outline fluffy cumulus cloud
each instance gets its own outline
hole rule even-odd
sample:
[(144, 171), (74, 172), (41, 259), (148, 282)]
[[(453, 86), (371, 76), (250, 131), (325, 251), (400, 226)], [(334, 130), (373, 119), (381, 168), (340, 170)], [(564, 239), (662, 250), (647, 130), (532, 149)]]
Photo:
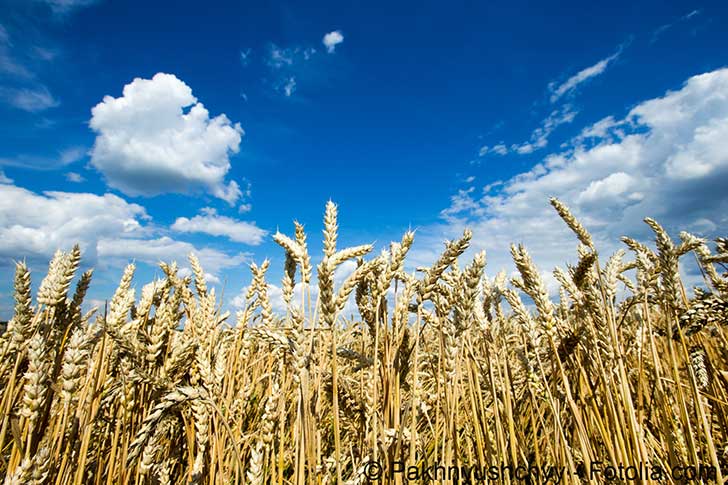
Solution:
[(103, 174), (110, 186), (132, 196), (150, 196), (169, 192), (186, 193), (204, 191), (233, 205), (242, 194), (237, 182), (225, 180), (230, 168), (230, 154), (238, 153), (243, 131), (239, 124), (234, 124), (223, 114), (211, 118), (207, 109), (193, 95), (190, 87), (173, 75), (158, 73), (151, 79), (136, 78), (124, 87), (122, 96), (117, 98), (107, 96), (92, 109), (91, 127), (97, 135), (91, 154), (91, 164)]
[(247, 259), (248, 255), (243, 253), (233, 254), (206, 247), (196, 247), (192, 244), (160, 235), (143, 207), (129, 202), (113, 194), (98, 195), (87, 193), (47, 192), (39, 194), (0, 180), (0, 266), (6, 266), (19, 257), (25, 257), (31, 265), (44, 265), (57, 249), (68, 249), (78, 242), (84, 252), (84, 260), (91, 265), (119, 266), (134, 260), (150, 264), (174, 260), (184, 264), (189, 253), (194, 252), (211, 276), (226, 268), (237, 266)]
[(576, 240), (548, 204), (548, 197), (556, 196), (569, 205), (592, 233), (604, 253), (617, 249), (621, 235), (650, 239), (652, 234), (642, 220), (647, 216), (657, 219), (674, 234), (680, 230), (687, 230), (706, 237), (716, 236), (715, 231), (728, 225), (728, 193), (724, 190), (728, 182), (728, 68), (690, 77), (680, 89), (636, 105), (622, 120), (610, 117), (584, 129), (565, 152), (550, 155), (529, 171), (513, 177), (503, 185), (488, 187), (481, 191), (463, 190), (453, 196), (451, 207), (442, 212), (443, 223), (420, 231), (420, 241), (425, 240), (425, 244), (414, 250), (415, 261), (431, 262), (443, 236), (454, 237), (467, 225), (474, 229), (475, 246), (489, 249), (490, 271), (511, 267), (508, 249), (510, 242), (525, 242), (543, 269), (550, 271), (554, 266), (575, 259)]
[(148, 217), (144, 208), (135, 204), (130, 204), (114, 194), (99, 195), (84, 193), (49, 192), (40, 194), (9, 184), (2, 184), (0, 188), (0, 257), (6, 264), (10, 259), (25, 255), (30, 258), (47, 258), (58, 248), (68, 248), (78, 241), (87, 252), (95, 253), (97, 240), (104, 238), (117, 238), (141, 236), (146, 232), (142, 224)]
[(340, 30), (335, 30), (324, 35), (322, 42), (326, 48), (328, 53), (334, 53), (336, 46), (344, 41), (344, 37)]
[(216, 210), (211, 208), (203, 208), (202, 213), (191, 218), (181, 217), (177, 218), (171, 227), (172, 230), (185, 233), (202, 233), (214, 236), (223, 236), (235, 242), (253, 245), (257, 245), (261, 243), (268, 232), (256, 226), (255, 223), (237, 220), (229, 217), (217, 214)]

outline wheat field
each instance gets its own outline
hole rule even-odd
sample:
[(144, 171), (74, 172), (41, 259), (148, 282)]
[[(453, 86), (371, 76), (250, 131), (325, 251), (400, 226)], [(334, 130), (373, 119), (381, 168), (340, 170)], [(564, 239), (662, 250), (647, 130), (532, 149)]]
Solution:
[[(325, 210), (322, 260), (313, 271), (304, 228), (296, 222), (294, 234), (273, 236), (286, 253), (282, 289), (286, 314), (274, 314), (266, 278), (269, 262), (253, 265), (246, 307), (234, 316), (221, 310), (221, 301), (208, 286), (197, 258), (189, 256), (193, 277), (180, 277), (176, 263), (160, 264), (163, 277), (142, 286), (133, 281), (135, 267), (129, 264), (107, 306), (84, 313), (83, 301), (93, 273), (76, 274), (82, 257), (79, 248), (56, 253), (33, 299), (30, 272), (22, 261), (15, 266), (15, 312), (0, 342), (0, 473), (7, 484), (306, 484), (421, 483), (604, 483), (614, 481), (648, 483), (723, 483), (728, 449), (728, 274), (728, 240), (706, 241), (684, 232), (674, 241), (654, 219), (644, 219), (656, 235), (654, 248), (624, 236), (624, 249), (602, 260), (588, 232), (560, 201), (550, 202), (578, 240), (578, 265), (554, 269), (560, 297), (552, 299), (539, 269), (523, 246), (510, 247), (519, 277), (485, 276), (486, 254), (462, 261), (473, 234), (449, 242), (433, 266), (407, 273), (405, 260), (416, 234), (409, 232), (379, 255), (371, 256), (372, 245), (338, 248), (337, 207), (329, 201)], [(685, 289), (677, 268), (682, 257), (686, 264), (698, 264), (705, 278), (704, 289)], [(333, 271), (350, 259), (357, 262), (357, 269), (337, 287)], [(341, 311), (353, 299), (361, 318), (351, 319)]]

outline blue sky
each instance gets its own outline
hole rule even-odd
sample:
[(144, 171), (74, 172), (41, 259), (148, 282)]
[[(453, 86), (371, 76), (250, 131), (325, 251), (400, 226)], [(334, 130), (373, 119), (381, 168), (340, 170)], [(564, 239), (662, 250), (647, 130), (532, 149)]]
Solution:
[(175, 258), (185, 268), (184, 254), (195, 251), (232, 307), (249, 277), (245, 262), (272, 258), (271, 283), (280, 276), (282, 254), (269, 237), (278, 229), (291, 234), (293, 218), (307, 224), (312, 251), (318, 251), (323, 207), (329, 198), (340, 204), (341, 245), (374, 242), (382, 248), (409, 227), (418, 229), (412, 263), (429, 263), (443, 243), (467, 226), (475, 228), (475, 246), (489, 251), (489, 274), (508, 268), (508, 242), (525, 241), (545, 271), (574, 257), (575, 242), (550, 212), (547, 197), (558, 195), (583, 218), (606, 252), (616, 248), (619, 234), (647, 237), (641, 218), (650, 214), (673, 230), (686, 229), (707, 237), (725, 232), (728, 172), (728, 6), (723, 2), (523, 2), (350, 2), (206, 2), (154, 2), (87, 0), (0, 0), (0, 295), (0, 318), (9, 316), (13, 260), (25, 259), (32, 267), (37, 285), (54, 250), (80, 241), (96, 274), (90, 297), (98, 301), (110, 295), (126, 261), (138, 262), (140, 283), (153, 277), (155, 261)]

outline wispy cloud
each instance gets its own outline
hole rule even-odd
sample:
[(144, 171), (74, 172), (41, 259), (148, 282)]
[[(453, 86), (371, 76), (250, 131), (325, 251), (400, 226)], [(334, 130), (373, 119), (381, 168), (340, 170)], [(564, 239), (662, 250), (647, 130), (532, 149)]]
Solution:
[(86, 180), (85, 179), (82, 175), (74, 172), (69, 172), (65, 174), (65, 176), (66, 180), (73, 183), (80, 183)]
[(294, 58), (298, 55), (301, 50), (300, 48), (282, 48), (273, 43), (271, 43), (269, 50), (268, 65), (274, 69), (279, 69), (285, 66), (291, 66), (294, 62)]
[(520, 155), (525, 155), (530, 154), (539, 149), (546, 147), (552, 133), (560, 126), (572, 122), (578, 113), (570, 104), (566, 104), (560, 108), (554, 109), (531, 134), (528, 140), (524, 142), (512, 144), (508, 147), (502, 142), (492, 146), (485, 145), (479, 149), (479, 156), (483, 157), (489, 154), (494, 154), (502, 156), (512, 153)]
[(652, 35), (650, 39), (650, 44), (656, 43), (660, 36), (673, 27), (677, 24), (688, 20), (700, 14), (701, 10), (696, 9), (680, 17), (673, 22), (666, 24), (662, 25), (655, 30)]
[[(291, 97), (296, 92), (300, 79), (312, 79), (311, 72), (314, 68), (316, 59), (320, 58), (321, 50), (312, 46), (298, 45), (283, 47), (274, 43), (270, 43), (263, 61), (269, 72), (270, 77), (265, 77), (266, 84), (270, 85), (277, 93), (286, 97)], [(334, 53), (336, 46), (343, 42), (343, 34), (339, 31), (333, 31), (325, 35), (322, 41), (328, 53)]]
[(33, 88), (20, 88), (0, 87), (0, 99), (16, 108), (33, 113), (42, 111), (59, 105), (59, 101), (54, 97), (46, 87), (41, 85)]
[(554, 103), (563, 96), (575, 90), (578, 86), (592, 78), (598, 76), (604, 72), (610, 63), (617, 59), (621, 54), (623, 47), (621, 46), (615, 53), (580, 71), (561, 84), (552, 83), (549, 87), (552, 93), (550, 97), (551, 103)]
[(251, 57), (252, 52), (252, 48), (248, 48), (240, 51), (240, 60), (243, 67), (247, 66), (249, 64)]
[(24, 65), (16, 60), (11, 53), (11, 49), (13, 44), (9, 31), (0, 23), (0, 72), (16, 78), (27, 79), (32, 79), (34, 76), (32, 72)]
[(511, 146), (511, 150), (519, 154), (529, 154), (536, 150), (547, 146), (549, 138), (553, 131), (560, 126), (572, 122), (578, 113), (568, 103), (561, 108), (553, 111), (542, 121), (541, 125), (533, 131), (529, 141)]
[(82, 147), (70, 147), (59, 151), (56, 155), (39, 156), (35, 155), (21, 154), (10, 157), (0, 157), (0, 165), (17, 167), (34, 170), (55, 170), (72, 164), (81, 160), (86, 154), (86, 148)]
[(39, 2), (47, 4), (55, 14), (64, 15), (71, 13), (71, 12), (80, 8), (87, 7), (100, 2), (100, 0), (35, 0)]

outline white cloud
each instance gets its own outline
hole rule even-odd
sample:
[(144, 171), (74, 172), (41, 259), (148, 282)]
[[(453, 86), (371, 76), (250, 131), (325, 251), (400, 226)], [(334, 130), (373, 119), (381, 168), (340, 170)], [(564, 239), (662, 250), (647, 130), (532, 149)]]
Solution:
[(453, 222), (457, 220), (457, 215), (466, 212), (472, 215), (482, 214), (482, 209), (478, 203), (472, 198), (472, 195), (475, 190), (474, 186), (467, 189), (459, 190), (457, 194), (451, 196), (451, 203), (449, 207), (440, 212), (440, 216), (449, 221)]
[(326, 48), (328, 53), (334, 53), (336, 46), (344, 41), (344, 37), (341, 31), (337, 30), (328, 33), (323, 36), (322, 42)]
[(550, 87), (552, 94), (549, 100), (553, 103), (566, 94), (572, 91), (578, 86), (586, 81), (603, 73), (611, 62), (617, 59), (621, 53), (622, 49), (621, 46), (615, 53), (608, 57), (599, 61), (593, 65), (583, 69), (558, 86), (553, 83)]
[(317, 53), (316, 49), (312, 47), (308, 47), (303, 50), (303, 54), (304, 60), (309, 60)]
[(67, 180), (73, 183), (79, 183), (85, 181), (85, 178), (81, 175), (77, 173), (73, 172), (69, 172), (65, 174), (66, 181)]
[(116, 195), (106, 194), (102, 196), (86, 193), (45, 192), (41, 195), (13, 185), (0, 185), (0, 258), (38, 257), (47, 258), (58, 248), (68, 248), (78, 242), (88, 251), (95, 253), (97, 241), (101, 238), (115, 238), (141, 236), (146, 232), (141, 223), (148, 218), (144, 208), (138, 205), (128, 203)]
[(0, 171), (0, 184), (12, 184), (13, 182), (13, 180), (7, 177), (3, 171), (1, 169)]
[(78, 242), (84, 252), (84, 260), (87, 264), (109, 266), (120, 266), (134, 260), (150, 264), (174, 260), (183, 263), (190, 252), (194, 252), (199, 258), (205, 270), (215, 276), (220, 270), (242, 264), (248, 256), (242, 253), (232, 254), (206, 247), (196, 247), (189, 243), (175, 240), (168, 237), (158, 237), (149, 223), (151, 220), (143, 206), (127, 202), (114, 194), (97, 195), (88, 193), (46, 192), (40, 194), (12, 185), (0, 183), (0, 265), (8, 265), (14, 260), (27, 258), (31, 264), (36, 263), (44, 265), (57, 249), (68, 249)]
[(62, 165), (66, 165), (77, 162), (83, 158), (86, 154), (87, 150), (83, 147), (72, 147), (61, 151), (60, 156), (60, 162)]
[(100, 239), (97, 244), (99, 260), (106, 262), (110, 261), (116, 265), (122, 265), (131, 260), (141, 261), (150, 265), (155, 265), (162, 261), (166, 262), (173, 261), (180, 263), (187, 262), (189, 253), (194, 253), (198, 258), (204, 270), (214, 277), (223, 269), (239, 266), (248, 259), (249, 255), (242, 253), (231, 255), (224, 252), (209, 248), (197, 248), (188, 242), (178, 241), (165, 236), (155, 239)]
[(286, 47), (281, 47), (271, 42), (268, 47), (268, 52), (265, 60), (265, 64), (269, 72), (269, 77), (264, 78), (264, 82), (272, 88), (276, 93), (286, 97), (291, 97), (296, 91), (299, 80), (315, 80), (317, 76), (313, 75), (313, 66), (319, 53), (317, 49), (311, 46), (297, 45)]
[(566, 104), (561, 107), (552, 111), (531, 134), (528, 141), (512, 144), (509, 148), (502, 142), (492, 147), (486, 146), (481, 147), (479, 151), (479, 156), (482, 157), (488, 154), (495, 154), (503, 156), (509, 153), (515, 153), (521, 155), (530, 154), (547, 146), (551, 134), (561, 125), (571, 123), (578, 113), (570, 104)]
[(294, 62), (294, 58), (300, 50), (299, 48), (281, 48), (275, 44), (271, 44), (269, 54), (268, 65), (275, 69), (279, 69), (285, 66), (291, 66)]
[[(515, 144), (511, 146), (511, 150), (519, 154), (529, 154), (537, 150), (547, 146), (549, 137), (555, 129), (564, 124), (571, 123), (578, 113), (568, 103), (561, 108), (553, 111), (542, 121), (541, 125), (533, 131), (529, 140), (520, 144)], [(506, 153), (497, 152), (502, 155)]]
[(247, 66), (248, 65), (250, 61), (250, 57), (252, 53), (252, 49), (250, 48), (246, 48), (248, 49), (241, 50), (240, 53), (240, 60), (243, 67)]
[(55, 98), (45, 86), (39, 86), (34, 88), (18, 88), (0, 87), (0, 99), (16, 108), (33, 113), (42, 111), (60, 105), (59, 101)]
[(36, 170), (53, 170), (61, 168), (81, 160), (86, 155), (86, 149), (82, 147), (71, 147), (60, 151), (54, 156), (39, 156), (35, 155), (21, 154), (8, 158), (0, 158), (0, 165), (13, 166)]
[(577, 196), (576, 201), (579, 205), (586, 206), (613, 203), (614, 200), (624, 197), (630, 201), (640, 201), (645, 196), (640, 192), (630, 190), (638, 187), (639, 183), (635, 178), (621, 171), (609, 175), (599, 180), (591, 181), (586, 189), (585, 189)]
[(90, 6), (98, 2), (100, 0), (37, 0), (50, 6), (54, 13), (59, 14), (66, 14), (70, 12), (75, 9)]
[(13, 59), (5, 45), (0, 45), (0, 72), (2, 72), (21, 79), (30, 79), (34, 77), (33, 73), (23, 65)]
[(286, 81), (282, 88), (283, 91), (286, 97), (290, 97), (295, 91), (296, 87), (296, 82), (295, 78), (291, 75)]
[(151, 80), (137, 78), (124, 87), (122, 96), (118, 98), (107, 96), (92, 109), (91, 128), (98, 134), (91, 155), (91, 164), (103, 173), (109, 185), (129, 195), (150, 196), (168, 192), (189, 193), (203, 190), (233, 205), (242, 193), (236, 181), (225, 182), (225, 178), (231, 167), (228, 155), (238, 152), (243, 131), (238, 123), (232, 124), (224, 114), (211, 118), (207, 109), (193, 96), (191, 88), (172, 74), (157, 73)]
[(495, 192), (486, 189), (480, 195), (471, 190), (461, 191), (453, 198), (451, 207), (442, 211), (444, 222), (418, 231), (418, 242), (412, 252), (415, 264), (430, 264), (440, 249), (442, 237), (455, 237), (466, 225), (474, 229), (474, 247), (488, 249), (489, 272), (512, 267), (508, 250), (510, 242), (524, 242), (542, 269), (547, 270), (575, 259), (576, 240), (547, 202), (549, 197), (556, 196), (569, 205), (591, 232), (604, 257), (621, 245), (618, 239), (622, 234), (651, 240), (652, 233), (642, 221), (647, 216), (655, 218), (674, 234), (681, 229), (691, 230), (705, 237), (716, 236), (714, 230), (728, 226), (728, 121), (728, 68), (692, 77), (678, 90), (639, 104), (623, 119), (606, 118), (581, 132), (589, 134), (589, 146), (582, 136), (576, 137), (567, 151), (550, 155), (530, 170), (513, 177)]
[(32, 46), (30, 55), (35, 58), (44, 61), (51, 61), (55, 59), (58, 55), (58, 51), (54, 49), (37, 46)]
[(702, 12), (699, 10), (692, 10), (692, 11), (682, 16), (675, 21), (671, 23), (665, 24), (657, 28), (653, 33), (650, 40), (650, 44), (654, 43), (658, 40), (660, 36), (673, 27), (677, 24), (688, 20), (700, 14)]
[[(221, 284), (222, 282), (219, 277), (213, 274), (205, 272), (204, 275), (205, 279), (208, 284)], [(180, 268), (178, 272), (178, 275), (183, 278), (189, 276), (193, 275), (191, 268), (185, 266)], [(203, 266), (203, 270), (205, 269)]]
[(500, 143), (492, 147), (486, 146), (481, 147), (479, 151), (479, 156), (484, 156), (490, 153), (494, 153), (502, 156), (508, 154), (508, 147), (504, 143)]
[(241, 221), (233, 219), (229, 217), (218, 215), (214, 209), (210, 208), (204, 208), (201, 215), (197, 215), (191, 218), (181, 217), (176, 219), (171, 228), (173, 231), (188, 233), (203, 233), (215, 236), (222, 236), (226, 237), (232, 241), (253, 245), (257, 245), (261, 243), (268, 232), (258, 227), (252, 222)]
[(15, 60), (11, 52), (13, 45), (10, 34), (4, 26), (0, 23), (0, 72), (7, 74), (17, 78), (30, 79), (34, 77), (33, 73), (23, 65)]

